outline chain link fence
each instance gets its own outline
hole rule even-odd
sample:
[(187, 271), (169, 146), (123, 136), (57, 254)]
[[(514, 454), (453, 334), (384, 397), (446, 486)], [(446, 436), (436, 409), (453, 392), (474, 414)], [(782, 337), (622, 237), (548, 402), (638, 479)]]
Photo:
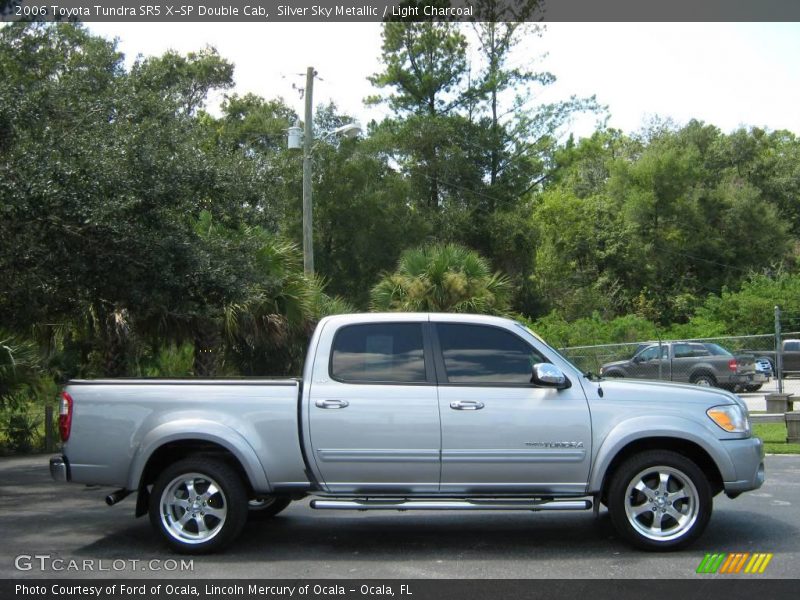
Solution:
[[(776, 354), (776, 334), (737, 336), (679, 340), (654, 340), (632, 343), (568, 347), (560, 350), (566, 357), (582, 370), (607, 377), (623, 377), (691, 383), (720, 387), (739, 392), (777, 391), (779, 387), (778, 369), (782, 367), (783, 376), (800, 375), (800, 330), (777, 334), (782, 343), (783, 352)], [(797, 352), (796, 358), (790, 349), (795, 345)]]

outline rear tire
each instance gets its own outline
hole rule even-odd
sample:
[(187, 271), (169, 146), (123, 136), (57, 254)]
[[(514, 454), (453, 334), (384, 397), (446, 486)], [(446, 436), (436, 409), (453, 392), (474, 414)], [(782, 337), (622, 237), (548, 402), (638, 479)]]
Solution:
[(170, 465), (158, 477), (150, 496), (149, 517), (153, 527), (176, 552), (188, 554), (203, 554), (220, 550), (232, 542), (240, 533), (246, 522), (248, 501), (244, 484), (239, 475), (231, 466), (218, 459), (202, 457), (191, 457)]
[(694, 462), (675, 452), (663, 450), (644, 451), (627, 459), (613, 473), (608, 489), (607, 503), (612, 522), (617, 532), (625, 541), (638, 548), (650, 551), (670, 551), (684, 548), (692, 543), (702, 534), (710, 519), (713, 503), (710, 485), (703, 473)]
[(718, 383), (715, 377), (708, 373), (702, 372), (692, 376), (690, 382), (697, 385), (705, 387), (718, 387)]
[(743, 387), (743, 391), (746, 392), (755, 392), (761, 389), (762, 385), (763, 384), (757, 384), (755, 385), (748, 385)]

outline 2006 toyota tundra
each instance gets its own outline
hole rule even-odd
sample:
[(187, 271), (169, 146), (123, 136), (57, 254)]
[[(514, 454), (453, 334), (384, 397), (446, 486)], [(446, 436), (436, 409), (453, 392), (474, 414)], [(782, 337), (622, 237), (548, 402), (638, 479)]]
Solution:
[(764, 483), (763, 444), (751, 435), (746, 406), (732, 393), (695, 386), (588, 378), (523, 325), (508, 319), (476, 315), (395, 313), (332, 316), (321, 320), (311, 340), (302, 380), (102, 380), (70, 382), (63, 393), (60, 420), (64, 454), (50, 460), (54, 479), (120, 487), (106, 499), (110, 505), (136, 491), (136, 516), (148, 513), (155, 529), (179, 552), (198, 553), (217, 550), (237, 538), (247, 519), (273, 516), (294, 500), (313, 494), (312, 509), (440, 510), (581, 510), (604, 503), (620, 536), (641, 549), (664, 550), (686, 547), (701, 534), (710, 519), (713, 496), (723, 491), (731, 498)]

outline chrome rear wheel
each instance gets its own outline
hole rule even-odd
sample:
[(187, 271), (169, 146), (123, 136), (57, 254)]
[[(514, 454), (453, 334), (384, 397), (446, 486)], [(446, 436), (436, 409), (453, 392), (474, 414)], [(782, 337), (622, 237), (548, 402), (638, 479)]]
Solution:
[(151, 492), (149, 513), (151, 523), (173, 549), (183, 553), (196, 554), (212, 552), (225, 546), (238, 536), (246, 522), (248, 506), (244, 484), (239, 474), (227, 463), (214, 457), (196, 456), (179, 461), (167, 467), (157, 479)]
[(166, 531), (177, 540), (190, 544), (203, 543), (218, 535), (224, 526), (227, 518), (228, 508), (227, 500), (219, 484), (210, 477), (199, 473), (187, 473), (174, 478), (166, 487), (161, 496), (161, 521)]

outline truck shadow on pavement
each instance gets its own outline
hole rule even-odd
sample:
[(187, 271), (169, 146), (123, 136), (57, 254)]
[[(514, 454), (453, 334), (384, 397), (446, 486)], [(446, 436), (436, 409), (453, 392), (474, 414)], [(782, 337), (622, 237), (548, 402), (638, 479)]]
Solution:
[[(442, 559), (475, 560), (502, 560), (552, 558), (593, 554), (602, 556), (610, 554), (641, 555), (616, 537), (607, 512), (603, 511), (596, 520), (589, 513), (568, 515), (511, 513), (473, 514), (357, 515), (317, 515), (299, 506), (269, 521), (249, 523), (240, 537), (223, 553), (209, 556), (217, 564), (238, 562), (244, 558), (289, 561), (413, 561)], [(695, 553), (757, 549), (782, 550), (780, 541), (800, 532), (787, 530), (785, 522), (747, 511), (720, 511), (713, 516), (711, 524), (701, 539), (686, 552)], [(116, 531), (78, 549), (78, 554), (96, 556), (171, 555), (170, 551), (153, 532), (145, 517), (132, 526), (122, 526)]]

